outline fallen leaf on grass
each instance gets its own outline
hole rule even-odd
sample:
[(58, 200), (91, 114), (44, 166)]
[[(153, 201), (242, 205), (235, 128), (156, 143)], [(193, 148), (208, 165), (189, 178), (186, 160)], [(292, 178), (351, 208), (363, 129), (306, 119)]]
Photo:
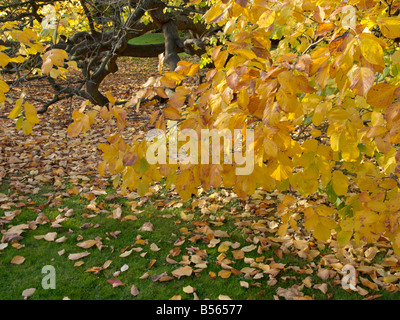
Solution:
[(113, 260), (107, 260), (103, 265), (103, 269), (106, 269), (111, 265), (112, 261)]
[(188, 294), (189, 294), (193, 293), (196, 289), (192, 287), (189, 285), (185, 287), (183, 287), (183, 291)]
[(31, 296), (33, 295), (36, 290), (35, 288), (28, 288), (30, 289), (25, 289), (22, 293), (23, 298), (24, 296), (24, 300), (26, 300)]
[(84, 271), (87, 272), (93, 272), (95, 274), (99, 274), (102, 269), (103, 271), (103, 268), (101, 267), (95, 267), (97, 266), (90, 268)]
[(298, 285), (295, 285), (287, 289), (279, 287), (276, 292), (278, 296), (284, 297), (287, 300), (293, 300), (293, 298), (297, 297), (301, 297), (305, 295), (301, 292), (300, 293), (300, 289)]
[(245, 281), (240, 281), (240, 285), (245, 288), (249, 288), (249, 283)]
[(58, 239), (54, 241), (57, 243), (62, 243), (66, 241), (67, 239), (67, 237), (63, 236)]
[(10, 263), (18, 265), (22, 264), (25, 260), (26, 259), (22, 256), (16, 255), (18, 256), (13, 257), (13, 258)]
[(126, 264), (124, 264), (121, 268), (121, 272), (124, 272), (129, 269), (129, 266)]
[(226, 270), (222, 270), (218, 272), (218, 276), (224, 279), (226, 279), (230, 277), (231, 275), (231, 271)]
[(123, 286), (123, 284), (119, 279), (113, 278), (106, 281), (111, 284), (113, 287), (113, 288), (121, 286)]
[(89, 255), (91, 254), (87, 251), (84, 252), (72, 254), (69, 254), (68, 259), (72, 261), (74, 261), (80, 259)]
[(172, 275), (178, 278), (178, 279), (183, 276), (190, 276), (192, 274), (193, 270), (190, 266), (183, 266), (185, 267), (181, 267), (173, 271), (172, 270)]
[(87, 241), (80, 242), (76, 245), (79, 247), (86, 249), (90, 248), (98, 243), (98, 241), (96, 240), (85, 240)]
[(150, 246), (150, 250), (157, 252), (157, 251), (162, 250), (154, 243), (153, 242)]
[(218, 300), (232, 300), (229, 296), (225, 295), (219, 295), (218, 298)]
[(131, 249), (131, 250), (123, 252), (120, 256), (122, 258), (126, 257), (130, 255), (132, 253), (133, 249)]
[(242, 251), (246, 252), (250, 252), (257, 248), (257, 246), (253, 244), (252, 245), (246, 246), (241, 249)]
[(118, 207), (114, 210), (113, 211), (113, 219), (120, 220), (122, 215), (122, 211), (120, 207)]
[(153, 224), (149, 222), (145, 222), (139, 229), (139, 231), (146, 231), (153, 232), (154, 226), (153, 228)]
[(149, 270), (154, 264), (157, 260), (155, 259), (151, 259), (153, 260), (150, 260), (148, 267)]
[(317, 289), (321, 291), (322, 293), (326, 294), (328, 289), (327, 284), (325, 283), (321, 284), (317, 284), (312, 287), (315, 289)]
[(131, 295), (135, 296), (139, 295), (139, 291), (137, 287), (134, 285), (133, 284), (130, 291)]
[(170, 264), (177, 264), (178, 262), (170, 258), (169, 259), (169, 254), (166, 258), (166, 262)]
[(39, 235), (33, 237), (36, 239), (45, 239), (47, 241), (53, 241), (55, 240), (57, 236), (57, 232), (50, 232), (44, 235)]

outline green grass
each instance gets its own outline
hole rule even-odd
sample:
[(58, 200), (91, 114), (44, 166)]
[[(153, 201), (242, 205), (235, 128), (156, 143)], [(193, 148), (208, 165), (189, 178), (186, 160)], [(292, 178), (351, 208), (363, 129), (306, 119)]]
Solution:
[(130, 44), (140, 45), (151, 44), (163, 43), (165, 40), (164, 35), (161, 33), (148, 33), (138, 37), (134, 38), (129, 41)]
[[(161, 33), (148, 33), (141, 36), (134, 38), (129, 41), (130, 44), (138, 45), (157, 44), (162, 43), (166, 40), (165, 39), (164, 35)], [(186, 53), (179, 53), (178, 55), (183, 59), (184, 59), (191, 56)], [(136, 58), (139, 59), (144, 59), (142, 58)]]
[[(272, 286), (267, 284), (269, 278), (267, 273), (260, 279), (246, 278), (243, 274), (230, 276), (227, 280), (219, 277), (218, 272), (223, 270), (218, 263), (218, 244), (211, 249), (205, 236), (196, 232), (195, 222), (216, 222), (208, 215), (203, 216), (195, 209), (193, 220), (187, 221), (181, 219), (181, 211), (191, 207), (189, 202), (185, 203), (182, 208), (161, 208), (154, 205), (157, 201), (168, 201), (168, 194), (161, 194), (152, 201), (136, 208), (142, 213), (136, 213), (137, 220), (118, 221), (109, 217), (117, 204), (122, 207), (122, 217), (133, 214), (127, 201), (119, 196), (108, 201), (105, 195), (96, 197), (96, 205), (106, 212), (97, 212), (93, 218), (86, 217), (94, 212), (85, 208), (90, 202), (78, 195), (64, 197), (53, 206), (47, 205), (49, 201), (46, 195), (54, 191), (52, 185), (44, 185), (36, 195), (27, 195), (29, 203), (9, 224), (16, 225), (33, 221), (37, 218), (39, 209), (52, 221), (66, 208), (74, 210), (74, 214), (61, 224), (62, 228), (52, 228), (50, 223), (39, 225), (33, 230), (27, 230), (22, 233), (23, 239), (18, 242), (24, 247), (18, 249), (9, 244), (7, 248), (0, 250), (0, 276), (2, 287), (0, 291), (0, 299), (22, 300), (21, 291), (30, 288), (37, 288), (31, 299), (61, 299), (65, 297), (75, 300), (110, 299), (163, 300), (180, 294), (183, 299), (193, 299), (193, 294), (185, 294), (182, 288), (189, 285), (196, 288), (196, 293), (200, 299), (218, 299), (218, 295), (227, 295), (233, 299), (273, 299), (279, 287), (288, 288), (295, 284), (301, 285), (303, 279), (309, 276), (290, 269), (282, 270), (277, 277), (278, 283)], [(164, 282), (154, 282), (150, 277), (167, 272), (170, 276), (172, 271), (182, 266), (180, 263), (185, 255), (190, 256), (190, 248), (206, 250), (208, 267), (191, 276)], [(224, 214), (226, 219), (221, 226), (208, 225), (214, 230), (221, 230), (230, 233), (230, 238), (220, 239), (240, 243), (242, 248), (250, 244), (246, 240), (249, 236), (245, 229), (238, 228), (236, 223), (242, 219), (256, 221), (255, 217), (243, 218), (229, 214), (230, 206), (236, 206), (234, 201), (214, 214), (215, 218)], [(274, 254), (272, 248), (262, 253), (266, 263), (272, 259), (278, 263), (283, 263), (289, 266), (308, 266), (309, 262), (292, 254), (284, 254), (282, 260)], [(43, 279), (42, 268), (47, 265), (54, 266), (56, 273), (56, 289), (43, 289), (41, 284)], [(337, 286), (333, 287), (333, 280), (328, 280), (328, 293), (332, 294), (332, 299), (362, 299), (357, 293), (349, 293)], [(173, 258), (178, 264), (170, 264), (165, 260), (170, 251), (178, 246), (173, 243), (180, 237), (185, 237), (185, 243), (180, 245), (181, 253)], [(104, 247), (100, 250), (95, 246), (86, 250), (76, 246), (78, 242), (100, 237)], [(57, 232), (57, 238), (66, 235), (67, 239), (63, 244), (34, 238), (49, 232)], [(89, 251), (90, 255), (81, 259), (85, 264), (74, 267), (75, 262), (68, 259), (68, 254)], [(238, 270), (250, 266), (242, 260), (235, 260), (230, 249), (226, 253), (226, 258), (233, 260), (231, 266)], [(320, 290), (304, 288), (302, 292), (317, 299), (328, 299)], [(97, 274), (84, 271), (94, 267), (101, 267), (108, 260), (112, 260), (111, 265)], [(142, 253), (133, 251), (127, 258), (119, 257), (123, 249), (129, 250), (133, 247), (143, 247)], [(154, 227), (154, 232), (138, 231), (145, 222), (151, 222)], [(12, 195), (8, 181), (0, 185), (0, 193)], [(118, 278), (125, 285), (113, 288), (106, 280)], [(18, 254), (26, 259), (20, 266), (9, 263)], [(384, 299), (398, 299), (400, 295), (381, 291)], [(133, 284), (137, 287), (140, 294), (134, 298), (129, 292)], [(116, 276), (112, 275), (125, 264), (129, 266), (128, 270)], [(261, 255), (255, 250), (246, 254), (247, 258), (256, 258)], [(323, 283), (314, 273), (310, 275), (314, 284)], [(156, 252), (149, 249), (152, 242), (161, 249)], [(195, 242), (191, 242), (190, 238), (196, 234), (203, 236)], [(0, 217), (4, 216), (5, 211), (11, 211), (19, 208), (11, 208), (6, 210), (0, 210)], [(242, 288), (240, 281), (249, 282), (249, 288)], [(145, 240), (145, 244), (134, 244), (139, 237)], [(209, 272), (215, 272), (217, 276), (214, 280), (209, 277)], [(147, 272), (150, 276), (145, 279), (138, 279)], [(80, 227), (89, 222), (91, 227), (84, 229)], [(114, 238), (111, 234), (117, 231), (121, 232)], [(153, 259), (157, 260), (149, 269), (149, 264)], [(108, 194), (114, 194), (114, 190), (108, 189)], [(66, 250), (62, 256), (57, 253), (62, 250)], [(8, 229), (8, 224), (3, 229)], [(318, 258), (314, 262), (318, 264)]]

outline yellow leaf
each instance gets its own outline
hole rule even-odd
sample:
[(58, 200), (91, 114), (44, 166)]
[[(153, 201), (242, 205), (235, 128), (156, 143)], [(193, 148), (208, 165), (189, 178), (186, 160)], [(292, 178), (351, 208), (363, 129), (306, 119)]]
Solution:
[(348, 188), (349, 184), (348, 179), (343, 173), (342, 171), (334, 171), (332, 175), (332, 185), (334, 190), (337, 195), (346, 195), (347, 193)]
[(375, 76), (374, 72), (370, 69), (365, 67), (360, 67), (362, 68), (357, 68), (355, 72), (352, 75), (350, 87), (352, 89), (354, 93), (360, 96), (365, 97), (367, 93), (373, 85), (375, 80)]
[(114, 105), (116, 101), (116, 98), (112, 96), (111, 92), (109, 91), (108, 90), (106, 94), (107, 98), (112, 105)]
[(218, 248), (218, 252), (225, 252), (229, 250), (229, 245), (227, 245), (224, 241)]
[(373, 40), (372, 38), (363, 38), (361, 41), (361, 52), (365, 59), (370, 63), (375, 65), (384, 66), (384, 53), (382, 48), (378, 42)]
[(72, 123), (68, 126), (67, 132), (70, 137), (75, 137), (79, 135), (82, 130), (82, 123), (81, 121), (77, 121)]
[(2, 80), (0, 80), (0, 92), (4, 92), (4, 93), (8, 92), (10, 88), (9, 87), (7, 83)]
[(2, 52), (0, 52), (0, 65), (3, 69), (11, 60), (9, 56)]
[(367, 103), (373, 107), (376, 108), (386, 108), (391, 105), (395, 97), (395, 92), (397, 88), (397, 86), (387, 83), (380, 83), (375, 85), (368, 91), (367, 98)]
[(353, 231), (348, 231), (342, 230), (337, 233), (337, 241), (340, 246), (343, 247), (348, 244), (353, 234)]
[(387, 17), (383, 18), (383, 17), (378, 19), (378, 23), (381, 31), (384, 36), (391, 39), (398, 38), (400, 37), (400, 21), (399, 17)]
[(218, 276), (224, 279), (226, 279), (230, 277), (231, 273), (231, 271), (226, 270), (222, 270), (218, 272)]
[(23, 108), (22, 105), (23, 100), (22, 99), (18, 99), (15, 106), (8, 116), (9, 119), (13, 119), (17, 117), (21, 114)]
[(182, 118), (179, 112), (176, 108), (172, 107), (166, 107), (168, 108), (164, 109), (164, 115), (167, 119), (171, 119), (173, 120)]
[(27, 120), (33, 125), (39, 123), (39, 120), (37, 116), (37, 112), (35, 106), (32, 105), (26, 102), (24, 105), (25, 115)]
[(51, 71), (53, 66), (53, 61), (52, 63), (51, 59), (48, 59), (44, 61), (41, 68), (42, 73), (46, 75), (49, 75)]
[(31, 134), (32, 130), (32, 124), (27, 120), (23, 120), (22, 126), (22, 130), (25, 135), (27, 135)]
[(276, 15), (276, 11), (266, 10), (260, 17), (258, 21), (258, 24), (260, 28), (268, 28), (274, 23)]

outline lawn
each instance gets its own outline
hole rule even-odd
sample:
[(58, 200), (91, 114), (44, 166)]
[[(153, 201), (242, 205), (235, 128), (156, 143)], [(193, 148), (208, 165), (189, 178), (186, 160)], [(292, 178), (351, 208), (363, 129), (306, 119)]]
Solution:
[[(324, 270), (332, 270), (331, 266), (321, 266), (321, 258), (325, 256), (323, 245), (319, 244), (321, 252), (312, 262), (295, 255), (293, 249), (283, 254), (282, 243), (274, 235), (274, 230), (266, 230), (269, 222), (264, 217), (250, 216), (239, 199), (230, 199), (226, 192), (214, 192), (182, 203), (162, 189), (143, 199), (132, 194), (128, 198), (119, 196), (112, 187), (103, 192), (83, 192), (67, 181), (58, 191), (50, 184), (41, 185), (35, 194), (20, 194), (6, 178), (0, 186), (1, 209), (0, 217), (8, 217), (10, 222), (2, 225), (3, 233), (12, 226), (29, 225), (21, 234), (22, 239), (18, 241), (4, 242), (0, 255), (0, 277), (2, 281), (0, 299), (23, 299), (22, 292), (30, 288), (37, 289), (30, 299), (62, 299), (67, 297), (72, 300), (111, 299), (115, 300), (124, 299), (154, 300), (171, 299), (218, 299), (222, 297), (243, 300), (272, 299), (293, 296), (300, 298), (329, 299), (361, 299), (365, 297), (356, 292), (350, 293), (341, 288), (339, 275), (325, 279)], [(41, 284), (47, 273), (42, 273), (42, 267), (54, 266), (56, 289), (45, 289)], [(379, 292), (386, 299), (395, 299), (400, 296), (383, 290)], [(72, 261), (70, 255), (84, 252), (90, 254)], [(16, 256), (24, 257), (23, 263), (17, 264), (13, 262)], [(262, 243), (260, 239), (275, 239), (272, 244)], [(131, 291), (134, 285), (137, 290), (134, 296)]]

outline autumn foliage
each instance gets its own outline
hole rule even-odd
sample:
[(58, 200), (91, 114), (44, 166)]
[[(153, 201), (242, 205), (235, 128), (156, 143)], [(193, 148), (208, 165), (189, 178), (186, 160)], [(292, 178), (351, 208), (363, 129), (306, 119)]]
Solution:
[[(250, 197), (258, 187), (268, 191), (279, 190), (287, 194), (279, 207), (282, 214), (278, 234), (283, 237), (289, 227), (296, 229), (301, 224), (319, 240), (335, 239), (340, 246), (345, 246), (351, 239), (358, 243), (373, 243), (384, 237), (391, 241), (396, 254), (400, 256), (400, 229), (399, 225), (400, 195), (400, 53), (398, 43), (400, 36), (400, 1), (351, 0), (347, 3), (337, 0), (306, 0), (286, 1), (264, 0), (210, 0), (210, 9), (203, 17), (207, 24), (220, 26), (222, 42), (210, 47), (207, 54), (215, 66), (207, 72), (206, 81), (192, 91), (184, 86), (185, 78), (196, 75), (200, 65), (180, 60), (176, 69), (162, 73), (158, 79), (149, 79), (144, 93), (124, 105), (118, 105), (115, 98), (108, 94), (109, 105), (103, 107), (86, 104), (72, 113), (73, 121), (67, 130), (71, 137), (86, 133), (94, 121), (114, 122), (117, 126), (106, 142), (98, 146), (104, 155), (98, 169), (101, 174), (110, 173), (123, 190), (134, 190), (143, 196), (153, 183), (165, 179), (166, 186), (175, 189), (183, 200), (189, 199), (198, 189), (231, 188), (241, 198)], [(144, 97), (159, 97), (168, 99), (167, 105), (153, 113), (149, 123), (161, 131), (170, 132), (168, 120), (175, 120), (180, 130), (193, 129), (200, 135), (202, 129), (230, 130), (241, 129), (245, 145), (247, 128), (254, 131), (254, 140), (249, 147), (254, 153), (254, 169), (250, 175), (235, 175), (236, 163), (180, 163), (150, 164), (145, 154), (152, 142), (142, 136), (127, 142), (122, 133), (127, 121), (127, 113)], [(67, 76), (68, 58), (62, 50), (46, 51), (37, 41), (37, 34), (27, 29), (21, 33), (15, 32), (9, 36), (21, 42), (26, 50), (35, 50), (43, 56), (42, 72), (57, 77)], [(16, 119), (16, 127), (28, 135), (38, 120), (35, 109), (21, 97), (7, 118)], [(4, 102), (9, 89), (6, 83), (0, 79), (0, 102)], [(288, 210), (301, 197), (308, 203), (297, 212)], [(11, 58), (0, 52), (0, 64), (3, 68), (11, 61), (24, 58)], [(327, 200), (323, 203), (315, 201), (315, 195), (323, 195)], [(182, 139), (178, 144), (178, 149), (187, 143)], [(277, 47), (272, 47), (271, 40), (279, 41)], [(173, 89), (173, 94), (166, 94), (167, 89)], [(201, 2), (196, 0), (192, 4), (197, 5)]]

